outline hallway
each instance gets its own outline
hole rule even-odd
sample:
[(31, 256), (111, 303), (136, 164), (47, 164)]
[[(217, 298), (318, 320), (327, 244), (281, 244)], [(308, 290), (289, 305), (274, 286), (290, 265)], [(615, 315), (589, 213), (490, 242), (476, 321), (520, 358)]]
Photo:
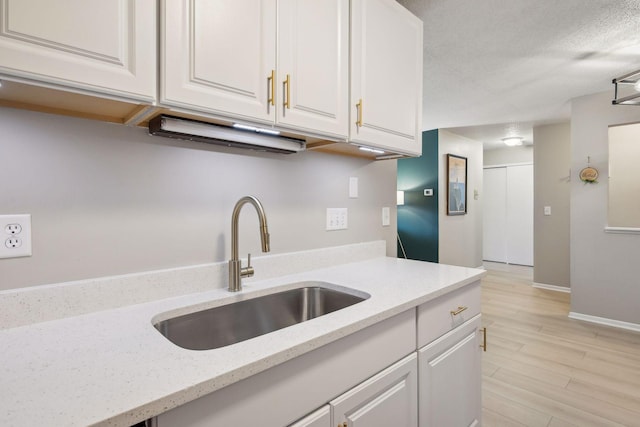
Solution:
[(640, 334), (633, 332), (568, 319), (570, 294), (532, 288), (532, 268), (492, 263), (485, 263), (488, 273), (482, 282), (482, 305), (483, 323), (488, 329), (488, 349), (483, 358), (483, 423), (484, 427), (533, 426), (568, 427), (640, 426)]

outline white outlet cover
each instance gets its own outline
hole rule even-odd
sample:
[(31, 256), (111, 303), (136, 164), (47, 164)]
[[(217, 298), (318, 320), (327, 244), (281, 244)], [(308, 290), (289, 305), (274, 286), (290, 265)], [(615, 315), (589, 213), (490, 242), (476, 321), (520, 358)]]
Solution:
[(17, 215), (0, 215), (0, 258), (11, 258), (32, 256), (31, 231), (31, 214), (19, 214)]
[(390, 208), (388, 207), (383, 207), (382, 210), (382, 226), (389, 226), (390, 224)]

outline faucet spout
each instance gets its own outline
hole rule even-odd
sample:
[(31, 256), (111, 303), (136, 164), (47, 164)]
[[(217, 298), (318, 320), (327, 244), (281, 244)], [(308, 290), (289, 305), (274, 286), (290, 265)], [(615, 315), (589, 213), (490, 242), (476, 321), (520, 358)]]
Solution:
[(236, 292), (241, 290), (241, 277), (252, 277), (254, 273), (253, 267), (250, 264), (250, 254), (248, 260), (247, 267), (242, 268), (239, 257), (238, 242), (238, 225), (240, 212), (243, 206), (248, 203), (252, 204), (256, 210), (259, 218), (260, 226), (260, 233), (262, 252), (270, 252), (270, 240), (268, 230), (266, 215), (263, 207), (260, 201), (255, 196), (246, 196), (239, 199), (233, 210), (232, 217), (232, 237), (231, 245), (232, 257), (229, 261), (229, 286), (228, 290), (231, 292)]

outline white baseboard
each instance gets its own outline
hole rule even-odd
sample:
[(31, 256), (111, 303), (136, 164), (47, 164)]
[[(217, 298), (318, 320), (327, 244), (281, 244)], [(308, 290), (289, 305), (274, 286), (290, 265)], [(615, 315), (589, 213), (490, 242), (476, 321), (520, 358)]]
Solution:
[(578, 313), (570, 312), (568, 317), (573, 319), (609, 326), (633, 331), (640, 332), (640, 324), (626, 322), (605, 318)]
[(549, 290), (566, 293), (571, 293), (571, 289), (568, 287), (538, 283), (534, 282), (532, 286), (535, 288), (537, 288)]

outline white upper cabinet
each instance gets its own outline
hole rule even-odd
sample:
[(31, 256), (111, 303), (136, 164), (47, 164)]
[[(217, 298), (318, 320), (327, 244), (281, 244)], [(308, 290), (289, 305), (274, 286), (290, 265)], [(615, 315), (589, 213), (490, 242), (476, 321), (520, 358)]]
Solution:
[(351, 0), (352, 10), (351, 45), (351, 69), (350, 140), (355, 143), (409, 155), (421, 155), (422, 147), (421, 131), (422, 101), (422, 55), (423, 37), (422, 22), (394, 0)]
[(6, 77), (39, 84), (62, 86), (96, 94), (104, 94), (136, 101), (154, 102), (156, 92), (156, 2), (152, 0), (68, 0), (62, 1), (42, 0), (0, 0), (0, 72)]
[(345, 139), (348, 134), (348, 35), (349, 15), (348, 0), (307, 1), (297, 0), (196, 0), (166, 1), (162, 2), (161, 23), (161, 102), (165, 105), (236, 120), (272, 125), (312, 134), (327, 135)]
[(283, 126), (299, 128), (312, 132), (327, 134), (346, 140), (348, 133), (349, 31), (349, 0), (337, 0), (308, 1), (300, 0), (279, 0), (278, 5), (278, 84), (282, 84), (282, 90), (277, 90), (277, 122)]
[(273, 96), (272, 91), (275, 87), (276, 43), (276, 0), (163, 0), (161, 4), (161, 25), (160, 102), (165, 105), (264, 123), (272, 123), (274, 115)]

